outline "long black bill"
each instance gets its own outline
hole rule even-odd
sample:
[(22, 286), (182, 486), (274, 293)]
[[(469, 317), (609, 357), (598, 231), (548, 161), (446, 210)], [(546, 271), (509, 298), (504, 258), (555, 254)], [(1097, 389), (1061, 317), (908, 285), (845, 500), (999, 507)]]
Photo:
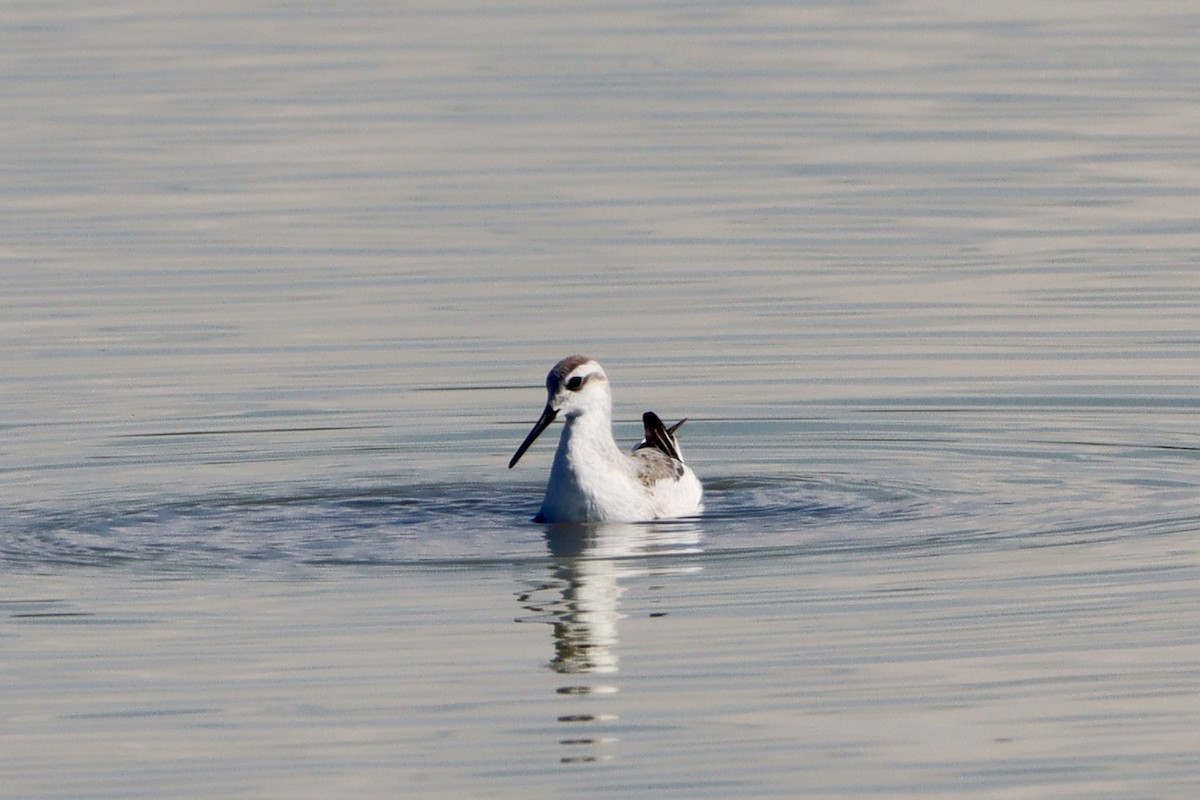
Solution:
[(535, 424), (510, 461), (508, 467), (511, 469), (542, 432), (555, 420), (558, 411), (547, 404), (541, 416)]

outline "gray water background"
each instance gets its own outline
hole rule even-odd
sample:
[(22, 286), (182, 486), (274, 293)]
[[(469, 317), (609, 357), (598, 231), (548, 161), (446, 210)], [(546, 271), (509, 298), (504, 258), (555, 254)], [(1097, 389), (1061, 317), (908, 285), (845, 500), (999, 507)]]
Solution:
[[(0, 565), (0, 797), (792, 797), (1193, 798), (1200, 789), (1200, 397), (1200, 14), (1190, 2), (492, 4), (61, 2), (0, 7)], [(582, 531), (532, 525), (553, 447), (542, 441), (510, 472), (505, 463), (542, 407), (545, 370), (579, 350), (600, 359), (613, 379), (617, 438), (633, 445), (643, 409), (683, 418), (685, 455), (707, 485), (707, 513), (697, 521)]]

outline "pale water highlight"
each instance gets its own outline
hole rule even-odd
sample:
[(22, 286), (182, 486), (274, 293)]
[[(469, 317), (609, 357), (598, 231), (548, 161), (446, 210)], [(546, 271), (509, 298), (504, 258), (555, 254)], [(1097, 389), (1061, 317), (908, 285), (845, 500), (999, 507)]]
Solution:
[[(1195, 153), (1198, 13), (1191, 3), (828, 4), (296, 5), (10, 3), (0, 10), (5, 178), (0, 184), (0, 545), (3, 660), (0, 797), (180, 797), (1195, 797), (1200, 790), (1200, 401), (1199, 163)], [(682, 419), (686, 458), (706, 487), (699, 520), (582, 528), (535, 525), (553, 448), (536, 447), (505, 469), (545, 394), (540, 375), (566, 352), (590, 353), (611, 377), (617, 445), (637, 444), (643, 410)]]

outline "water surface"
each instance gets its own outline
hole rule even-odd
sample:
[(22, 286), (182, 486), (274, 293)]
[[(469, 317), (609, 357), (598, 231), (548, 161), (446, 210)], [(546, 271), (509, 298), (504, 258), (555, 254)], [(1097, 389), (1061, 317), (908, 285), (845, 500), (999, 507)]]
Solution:
[[(1197, 12), (1186, 2), (1013, 4), (993, 9), (923, 3), (421, 6), (126, 3), (101, 8), (69, 1), (6, 5), (0, 14), (3, 177), (0, 187), (0, 542), (3, 663), (0, 795), (15, 797), (753, 797), (1189, 797), (1200, 789), (1200, 706), (1198, 344)], [(541, 442), (510, 472), (504, 465), (542, 406), (545, 370), (572, 351), (596, 356), (613, 379), (617, 438), (633, 445), (642, 410), (688, 419), (683, 448), (708, 488), (700, 519), (583, 530), (533, 525), (553, 446)]]

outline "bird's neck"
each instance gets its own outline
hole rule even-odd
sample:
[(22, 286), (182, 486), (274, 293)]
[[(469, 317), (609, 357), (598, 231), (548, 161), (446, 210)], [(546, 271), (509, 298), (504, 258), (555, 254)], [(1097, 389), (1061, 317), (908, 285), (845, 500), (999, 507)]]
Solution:
[(559, 456), (572, 460), (585, 452), (593, 455), (598, 453), (606, 457), (621, 453), (612, 436), (611, 413), (601, 410), (595, 409), (583, 414), (567, 417), (563, 434), (559, 446)]

